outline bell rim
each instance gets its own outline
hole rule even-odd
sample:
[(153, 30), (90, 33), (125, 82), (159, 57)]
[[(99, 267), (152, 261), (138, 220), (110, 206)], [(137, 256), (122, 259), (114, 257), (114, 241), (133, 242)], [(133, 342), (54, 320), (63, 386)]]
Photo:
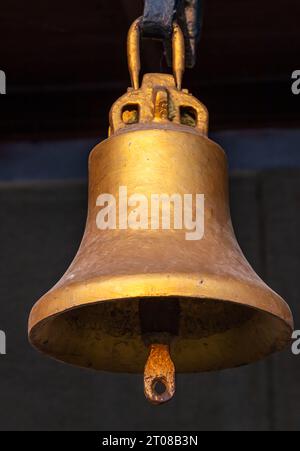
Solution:
[[(29, 330), (45, 318), (56, 315), (80, 306), (95, 304), (107, 301), (152, 297), (175, 297), (209, 299), (239, 304), (271, 314), (283, 320), (293, 329), (294, 325), (292, 313), (288, 305), (283, 298), (266, 285), (258, 276), (255, 280), (243, 279), (237, 279), (227, 275), (196, 274), (192, 275), (182, 274), (161, 274), (143, 274), (106, 277), (97, 277), (87, 281), (72, 283), (60, 286), (60, 282), (37, 301), (30, 312), (28, 327)], [(248, 298), (251, 289), (253, 299), (258, 294), (264, 299), (269, 308), (260, 306), (256, 304)], [(45, 303), (51, 305), (51, 309), (47, 309), (47, 314), (43, 312)], [(272, 308), (270, 308), (270, 300), (273, 300)], [(165, 284), (161, 286), (162, 279)], [(72, 304), (68, 299), (73, 299)], [(101, 290), (101, 296), (98, 295)]]
[[(256, 281), (256, 294), (260, 293), (273, 302), (277, 309), (262, 308), (250, 301), (242, 300), (241, 296), (238, 300), (222, 298), (199, 292), (199, 281), (206, 278), (202, 275), (201, 279), (197, 276), (192, 279), (183, 275), (175, 277), (177, 289), (175, 289), (173, 279), (173, 289), (161, 291), (156, 288), (158, 279), (157, 275), (147, 276), (143, 278), (143, 283), (148, 283), (148, 290), (143, 290), (131, 292), (128, 283), (134, 284), (140, 276), (130, 276), (119, 277), (117, 282), (116, 278), (108, 278), (100, 283), (98, 279), (80, 284), (76, 283), (68, 287), (54, 288), (37, 302), (30, 313), (28, 334), (29, 340), (33, 347), (58, 361), (64, 362), (78, 367), (89, 368), (82, 358), (75, 362), (66, 355), (61, 356), (55, 347), (48, 351), (43, 343), (45, 326), (52, 327), (51, 320), (55, 323), (55, 319), (65, 319), (64, 315), (73, 311), (81, 311), (90, 306), (97, 306), (111, 304), (118, 301), (127, 302), (142, 300), (146, 298), (169, 299), (176, 299), (180, 298), (183, 302), (187, 300), (212, 302), (237, 306), (250, 311), (258, 311), (258, 325), (269, 328), (273, 328), (271, 343), (265, 350), (254, 353), (255, 357), (240, 359), (236, 362), (216, 367), (201, 369), (191, 366), (186, 367), (178, 364), (177, 373), (207, 372), (246, 365), (261, 360), (268, 355), (284, 350), (290, 342), (293, 329), (293, 320), (291, 311), (285, 301), (262, 282), (259, 285)], [(91, 284), (96, 285), (98, 292), (100, 284), (105, 295), (102, 300), (97, 299), (89, 300), (81, 298), (74, 299), (74, 294), (76, 290), (78, 296), (78, 288), (91, 288)], [(91, 365), (91, 368), (101, 371), (110, 371), (122, 373), (141, 373), (143, 369), (131, 363), (128, 368), (121, 365), (119, 369), (113, 362), (112, 366), (103, 364), (99, 366)], [(102, 286), (105, 282), (112, 286), (121, 286), (123, 281), (123, 294), (109, 292), (109, 288), (105, 291)], [(179, 335), (178, 340), (185, 346), (189, 346), (189, 339), (184, 340)], [(202, 341), (196, 338), (193, 342), (194, 349)], [(61, 292), (65, 292), (65, 302), (62, 302)], [(187, 292), (187, 279), (190, 286), (190, 293)], [(45, 303), (49, 306), (46, 312), (44, 308)], [(166, 280), (173, 278), (163, 275)], [(257, 298), (252, 290), (253, 299)], [(219, 279), (219, 285), (225, 286)], [(198, 283), (197, 288), (195, 285), (196, 279)], [(69, 301), (73, 298), (72, 305)], [(56, 297), (56, 303), (52, 302)], [(185, 285), (182, 283), (186, 279)]]
[[(266, 316), (270, 322), (274, 318), (282, 327), (278, 334), (276, 345), (268, 352), (261, 354), (242, 363), (238, 362), (234, 364), (214, 368), (185, 370), (183, 371), (177, 367), (177, 373), (182, 374), (190, 374), (194, 373), (219, 371), (236, 368), (249, 365), (263, 360), (269, 355), (281, 352), (292, 342), (293, 321), (291, 313), (291, 321), (287, 321), (283, 318), (272, 313), (252, 306), (222, 299), (209, 299), (205, 297), (192, 298), (188, 296), (179, 296), (184, 301), (190, 300), (197, 301), (202, 301), (236, 305), (250, 310), (259, 312)], [(80, 310), (92, 305), (94, 306), (102, 304), (113, 304), (119, 301), (141, 301), (148, 298), (138, 297), (127, 297), (129, 298), (113, 299), (93, 302), (77, 305), (47, 317), (30, 326), (28, 332), (28, 338), (31, 345), (39, 352), (46, 355), (56, 361), (62, 363), (66, 363), (72, 366), (91, 370), (95, 370), (105, 372), (109, 372), (135, 374), (143, 374), (143, 367), (138, 370), (132, 370), (115, 367), (111, 368), (110, 366), (98, 368), (81, 363), (71, 361), (66, 358), (60, 357), (58, 353), (47, 351), (43, 348), (42, 343), (34, 339), (35, 332), (52, 320), (68, 312)], [(165, 297), (167, 300), (178, 299), (178, 296), (169, 296)], [(283, 336), (283, 330), (285, 333), (285, 337)], [(178, 337), (179, 342), (182, 337)], [(287, 304), (283, 301), (286, 306)]]

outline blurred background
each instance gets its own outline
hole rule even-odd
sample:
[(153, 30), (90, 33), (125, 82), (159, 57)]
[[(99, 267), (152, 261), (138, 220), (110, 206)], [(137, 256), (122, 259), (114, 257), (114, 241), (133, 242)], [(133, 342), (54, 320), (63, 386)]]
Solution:
[[(49, 360), (30, 348), (27, 339), (27, 317), (34, 302), (60, 278), (72, 260), (82, 237), (86, 213), (87, 157), (93, 146), (107, 136), (109, 107), (129, 86), (126, 56), (126, 36), (130, 23), (143, 12), (143, 0), (71, 0), (29, 0), (25, 3), (14, 0), (3, 0), (0, 12), (0, 70), (6, 71), (7, 95), (0, 95), (0, 327), (7, 335), (7, 355), (0, 357), (0, 430), (39, 430), (300, 430), (300, 356), (294, 356), (290, 350), (249, 367), (212, 374), (179, 377), (176, 398), (168, 405), (153, 408), (144, 400), (142, 377), (95, 373), (71, 367)], [(300, 258), (300, 96), (292, 94), (292, 73), (300, 68), (300, 4), (298, 0), (209, 0), (204, 0), (203, 24), (196, 68), (186, 72), (184, 84), (208, 107), (210, 114), (210, 137), (223, 146), (229, 159), (232, 215), (236, 232), (244, 252), (258, 273), (288, 301), (295, 316), (295, 328), (300, 329), (299, 278)], [(143, 72), (166, 71), (160, 42), (146, 41), (142, 47)]]

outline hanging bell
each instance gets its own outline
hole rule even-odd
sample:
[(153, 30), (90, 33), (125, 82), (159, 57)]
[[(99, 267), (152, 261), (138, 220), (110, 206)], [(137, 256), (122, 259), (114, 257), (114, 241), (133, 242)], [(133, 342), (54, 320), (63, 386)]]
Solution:
[(173, 76), (164, 74), (147, 74), (139, 86), (139, 19), (131, 27), (128, 38), (128, 54), (132, 88), (112, 106), (110, 117), (110, 137), (92, 150), (89, 161), (89, 200), (87, 224), (81, 246), (72, 264), (58, 284), (37, 302), (30, 313), (29, 336), (32, 345), (49, 356), (74, 365), (113, 372), (144, 373), (144, 389), (146, 397), (156, 405), (170, 400), (175, 393), (175, 374), (219, 370), (248, 364), (282, 349), (289, 343), (293, 327), (293, 319), (287, 304), (260, 279), (247, 262), (237, 242), (232, 226), (229, 207), (227, 162), (224, 152), (217, 144), (207, 138), (208, 114), (204, 105), (181, 87), (184, 65), (184, 38), (178, 25), (174, 24), (173, 41)]

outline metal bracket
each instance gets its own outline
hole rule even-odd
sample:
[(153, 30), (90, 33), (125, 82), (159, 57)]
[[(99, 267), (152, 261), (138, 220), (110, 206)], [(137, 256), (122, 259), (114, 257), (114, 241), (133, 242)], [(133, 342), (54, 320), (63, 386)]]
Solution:
[(172, 32), (173, 22), (178, 2), (178, 0), (145, 0), (145, 4), (144, 11), (143, 20), (141, 25), (143, 34), (146, 37), (158, 39), (166, 40), (170, 39)]
[(145, 0), (144, 14), (141, 26), (143, 36), (151, 38), (163, 40), (165, 47), (168, 65), (172, 67), (172, 49), (171, 38), (174, 20), (176, 18), (184, 34), (186, 46), (186, 66), (192, 68), (196, 62), (196, 50), (198, 41), (200, 36), (201, 22), (201, 0)]

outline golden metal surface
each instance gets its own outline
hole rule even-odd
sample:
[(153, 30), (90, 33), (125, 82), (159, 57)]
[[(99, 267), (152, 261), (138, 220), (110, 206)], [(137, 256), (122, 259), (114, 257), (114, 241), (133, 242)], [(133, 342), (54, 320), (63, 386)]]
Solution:
[(173, 50), (173, 71), (178, 91), (181, 91), (182, 87), (182, 82), (183, 76), (185, 69), (185, 41), (183, 33), (181, 29), (177, 23), (174, 24), (172, 46)]
[(150, 353), (145, 367), (144, 376), (144, 390), (146, 398), (153, 404), (162, 404), (171, 400), (175, 393), (175, 367), (170, 356), (168, 345), (158, 344), (152, 344), (150, 347)]
[[(107, 140), (98, 145), (89, 156), (89, 209), (86, 229), (80, 249), (73, 263), (59, 283), (34, 306), (30, 317), (29, 330), (31, 342), (45, 353), (74, 364), (106, 370), (132, 372), (143, 372), (148, 353), (148, 346), (143, 337), (140, 314), (140, 305), (150, 298), (162, 309), (166, 301), (179, 304), (177, 321), (171, 314), (170, 321), (178, 323), (170, 347), (177, 372), (190, 372), (212, 370), (242, 365), (262, 358), (272, 352), (283, 349), (290, 339), (293, 323), (289, 308), (281, 298), (265, 285), (249, 265), (237, 243), (231, 223), (228, 198), (228, 179), (226, 157), (221, 148), (210, 140), (196, 128), (184, 126), (170, 120), (168, 124), (153, 122), (131, 125), (119, 129)], [(119, 202), (119, 188), (122, 184), (127, 186), (128, 194), (141, 193), (148, 197), (151, 193), (203, 193), (205, 197), (205, 235), (201, 241), (186, 241), (184, 230), (97, 230), (96, 219), (100, 208), (95, 204), (100, 193), (112, 193)], [(171, 325), (166, 320), (162, 328), (168, 329)]]
[[(135, 130), (139, 131), (146, 129), (163, 129), (179, 131), (192, 133), (197, 132), (201, 135), (207, 135), (208, 129), (208, 112), (205, 106), (197, 99), (189, 94), (187, 90), (179, 91), (176, 87), (173, 75), (159, 74), (145, 74), (141, 89), (135, 90), (129, 89), (128, 92), (115, 102), (110, 111), (110, 136), (122, 131), (127, 132)], [(194, 115), (194, 119), (190, 122), (193, 126), (185, 126), (188, 115)], [(126, 115), (131, 120), (124, 120)]]
[[(83, 367), (120, 372), (143, 373), (151, 347), (150, 359), (147, 364), (145, 390), (148, 397), (153, 400), (149, 390), (151, 380), (157, 375), (168, 374), (168, 397), (173, 393), (171, 364), (166, 352), (169, 348), (177, 372), (211, 371), (243, 365), (261, 359), (273, 352), (282, 350), (290, 341), (293, 324), (292, 315), (286, 303), (259, 278), (245, 258), (236, 240), (231, 221), (228, 194), (228, 177), (226, 155), (219, 146), (207, 138), (208, 114), (204, 105), (185, 91), (179, 91), (173, 76), (158, 74), (147, 74), (140, 89), (136, 61), (138, 33), (136, 23), (130, 37), (129, 47), (135, 49), (129, 64), (132, 73), (133, 87), (113, 105), (110, 114), (110, 137), (95, 147), (89, 158), (89, 202), (87, 224), (80, 248), (72, 264), (58, 284), (37, 302), (31, 312), (29, 322), (29, 337), (32, 344), (41, 351), (57, 359)], [(125, 200), (119, 188), (126, 187), (129, 196), (138, 192), (149, 199), (152, 194), (176, 193), (181, 196), (203, 194), (205, 198), (204, 219), (205, 230), (203, 238), (196, 241), (186, 241), (185, 230), (179, 230), (172, 224), (169, 230), (149, 228), (152, 219), (148, 216), (148, 228), (134, 230), (121, 224), (114, 230), (98, 230), (97, 219), (100, 209), (96, 201), (101, 193), (112, 194), (119, 205)], [(183, 67), (179, 59), (175, 67)], [(162, 361), (168, 362), (164, 368)]]
[(129, 72), (131, 78), (131, 82), (133, 89), (139, 89), (139, 77), (141, 68), (140, 57), (140, 28), (141, 18), (138, 18), (131, 26), (128, 34), (127, 41), (127, 51)]

